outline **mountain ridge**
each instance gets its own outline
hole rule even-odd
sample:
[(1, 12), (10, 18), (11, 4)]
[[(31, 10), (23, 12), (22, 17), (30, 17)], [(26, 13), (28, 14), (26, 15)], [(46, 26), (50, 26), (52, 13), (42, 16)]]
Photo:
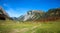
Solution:
[[(28, 14), (24, 16), (27, 16), (25, 18), (29, 18), (26, 20), (25, 21), (54, 21), (60, 19), (60, 8), (52, 8), (54, 9), (50, 9), (46, 12), (43, 12), (40, 10), (41, 11), (37, 10), (31, 10), (26, 13)], [(29, 17), (30, 15), (30, 19)], [(23, 17), (23, 21), (24, 19)]]

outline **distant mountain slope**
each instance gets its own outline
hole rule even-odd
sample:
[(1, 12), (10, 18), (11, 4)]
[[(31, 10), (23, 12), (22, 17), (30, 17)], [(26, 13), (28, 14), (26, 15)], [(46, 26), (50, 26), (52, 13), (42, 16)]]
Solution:
[(16, 19), (18, 19), (18, 21), (23, 21), (24, 19), (24, 15), (22, 15)]

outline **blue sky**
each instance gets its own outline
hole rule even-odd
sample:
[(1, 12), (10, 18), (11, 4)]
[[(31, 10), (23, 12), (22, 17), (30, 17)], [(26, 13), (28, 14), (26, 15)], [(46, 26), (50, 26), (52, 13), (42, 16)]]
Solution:
[(46, 11), (51, 8), (56, 8), (60, 7), (60, 0), (0, 0), (0, 6), (2, 6), (7, 13), (12, 17), (19, 17), (21, 15), (25, 14), (27, 11), (32, 10), (42, 10)]

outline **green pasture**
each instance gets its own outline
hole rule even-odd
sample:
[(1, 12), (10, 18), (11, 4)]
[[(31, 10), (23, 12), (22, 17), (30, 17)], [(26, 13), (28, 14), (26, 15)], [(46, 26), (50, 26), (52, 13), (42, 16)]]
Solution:
[(60, 33), (60, 21), (55, 21), (53, 22), (54, 21), (46, 22), (31, 22), (33, 21), (25, 22), (13, 21), (1, 21), (0, 19), (0, 33)]

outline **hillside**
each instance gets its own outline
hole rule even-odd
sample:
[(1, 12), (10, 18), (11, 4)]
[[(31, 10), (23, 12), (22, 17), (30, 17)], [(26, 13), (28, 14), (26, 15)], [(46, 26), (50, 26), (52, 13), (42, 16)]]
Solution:
[(0, 20), (5, 20), (9, 18), (9, 17), (8, 13), (4, 11), (2, 7), (0, 7)]
[(49, 16), (57, 17), (60, 17), (60, 8), (56, 8), (54, 9), (49, 9), (48, 12), (45, 13)]

